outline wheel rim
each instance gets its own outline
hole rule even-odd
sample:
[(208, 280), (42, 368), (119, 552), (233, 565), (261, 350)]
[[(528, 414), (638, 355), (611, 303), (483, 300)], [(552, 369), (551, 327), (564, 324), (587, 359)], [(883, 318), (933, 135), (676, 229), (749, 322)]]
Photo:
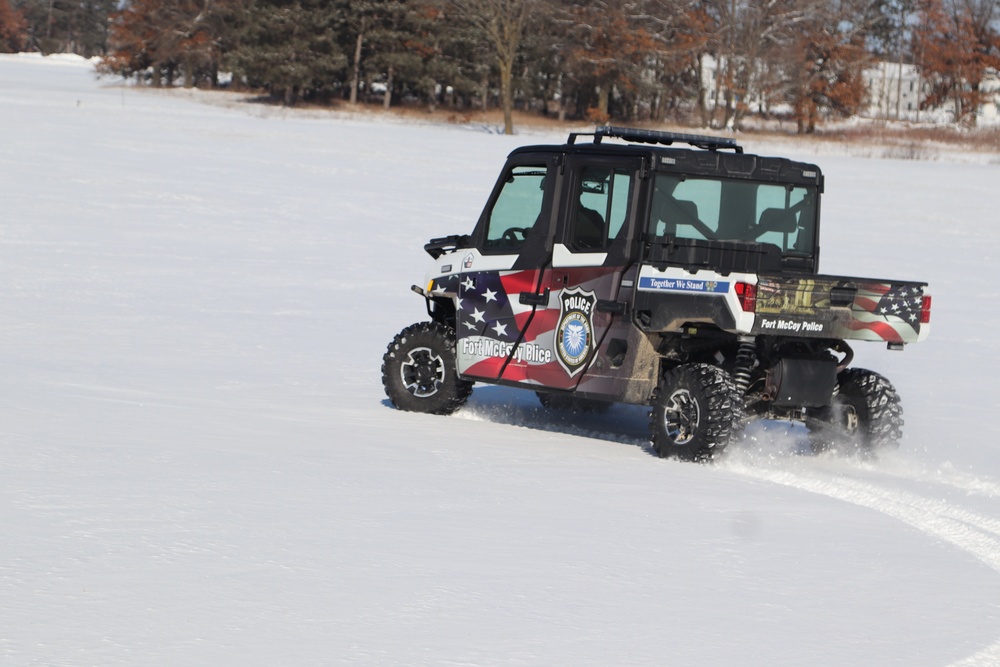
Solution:
[(846, 403), (842, 408), (841, 425), (845, 433), (849, 436), (853, 437), (858, 432), (860, 425), (860, 419), (854, 406)]
[(407, 359), (400, 365), (400, 375), (404, 388), (417, 398), (426, 398), (434, 395), (439, 391), (445, 380), (445, 366), (443, 358), (428, 347), (419, 347), (408, 352)]
[(695, 438), (695, 433), (700, 422), (700, 409), (698, 403), (687, 389), (677, 389), (670, 397), (665, 409), (663, 420), (665, 431), (672, 441), (678, 445), (685, 445)]

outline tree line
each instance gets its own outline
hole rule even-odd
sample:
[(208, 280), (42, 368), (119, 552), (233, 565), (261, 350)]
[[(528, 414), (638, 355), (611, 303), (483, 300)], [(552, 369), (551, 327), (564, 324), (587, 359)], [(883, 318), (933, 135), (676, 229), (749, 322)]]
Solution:
[(512, 132), (514, 108), (592, 122), (671, 120), (738, 129), (748, 113), (793, 117), (800, 132), (812, 132), (821, 118), (854, 115), (865, 102), (864, 68), (876, 59), (916, 65), (930, 86), (923, 107), (950, 106), (958, 122), (968, 122), (989, 93), (984, 84), (1000, 67), (997, 0), (517, 0), (125, 0), (0, 0), (0, 50), (66, 51), (101, 56), (101, 70), (156, 85), (219, 86), (225, 83), (258, 90), (289, 106), (305, 101), (377, 101), (384, 105), (417, 104), (461, 110), (503, 108), (506, 132)]

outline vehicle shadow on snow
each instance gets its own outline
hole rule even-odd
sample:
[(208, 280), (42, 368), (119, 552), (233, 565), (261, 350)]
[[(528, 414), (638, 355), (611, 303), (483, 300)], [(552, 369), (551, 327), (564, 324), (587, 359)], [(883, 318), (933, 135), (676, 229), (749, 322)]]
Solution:
[(543, 431), (586, 437), (641, 447), (652, 454), (649, 444), (648, 411), (645, 407), (615, 404), (602, 411), (575, 410), (543, 407), (534, 392), (497, 386), (476, 387), (468, 402), (458, 414), (459, 417), (485, 420)]
[[(601, 412), (547, 408), (542, 406), (534, 392), (493, 385), (477, 386), (464, 406), (450, 418), (484, 421), (555, 433), (585, 437), (640, 447), (655, 457), (649, 442), (648, 407), (616, 404)], [(382, 400), (383, 405), (392, 408), (390, 401)]]
[[(548, 432), (584, 437), (638, 447), (652, 457), (657, 457), (649, 441), (649, 407), (613, 403), (607, 410), (599, 412), (548, 408), (541, 405), (534, 392), (499, 386), (477, 386), (468, 401), (452, 418), (486, 421)], [(761, 460), (815, 455), (810, 447), (806, 428), (800, 424), (770, 421), (762, 421), (749, 424), (739, 438), (730, 443), (719, 461), (735, 459), (745, 463)], [(386, 399), (383, 404), (391, 408), (391, 403)]]

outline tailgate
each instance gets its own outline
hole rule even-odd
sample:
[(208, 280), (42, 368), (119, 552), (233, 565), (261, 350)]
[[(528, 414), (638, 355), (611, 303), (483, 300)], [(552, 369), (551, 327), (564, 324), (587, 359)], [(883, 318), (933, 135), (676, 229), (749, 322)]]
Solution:
[(929, 332), (930, 300), (925, 283), (830, 276), (778, 277), (761, 275), (758, 284), (753, 333), (907, 343), (923, 340)]

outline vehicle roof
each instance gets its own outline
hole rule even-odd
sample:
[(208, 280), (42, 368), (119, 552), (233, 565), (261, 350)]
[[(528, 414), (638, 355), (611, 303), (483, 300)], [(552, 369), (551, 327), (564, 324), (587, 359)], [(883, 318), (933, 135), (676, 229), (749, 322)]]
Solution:
[[(550, 154), (637, 157), (648, 157), (654, 171), (660, 172), (818, 186), (822, 192), (823, 176), (818, 166), (781, 157), (770, 157), (744, 153), (734, 139), (604, 126), (593, 133), (571, 133), (566, 144), (559, 145), (531, 145), (518, 148), (510, 153), (510, 157), (529, 154)], [(593, 142), (575, 143), (579, 136), (594, 136)], [(606, 137), (620, 139), (630, 143), (607, 143), (602, 140)], [(687, 144), (695, 148), (673, 148), (674, 143)]]

